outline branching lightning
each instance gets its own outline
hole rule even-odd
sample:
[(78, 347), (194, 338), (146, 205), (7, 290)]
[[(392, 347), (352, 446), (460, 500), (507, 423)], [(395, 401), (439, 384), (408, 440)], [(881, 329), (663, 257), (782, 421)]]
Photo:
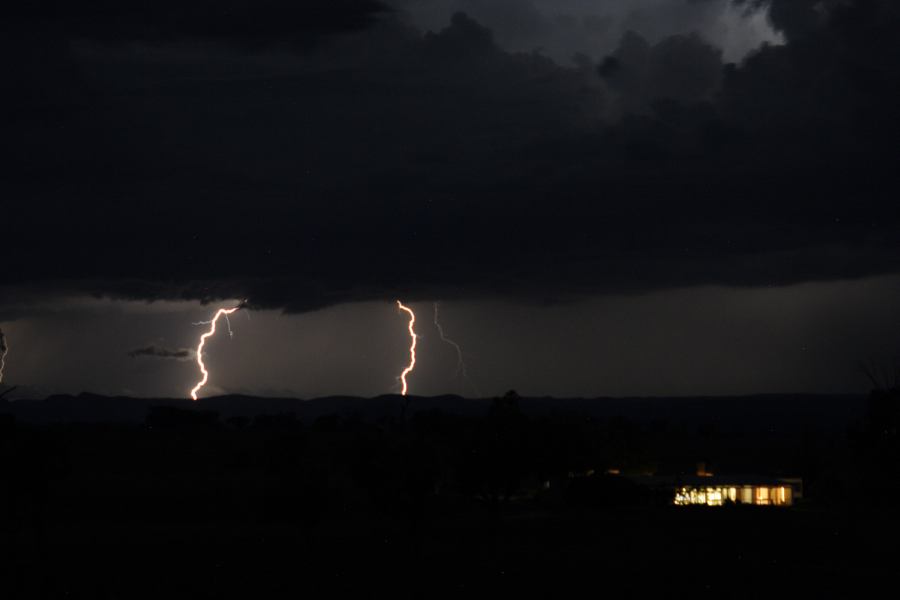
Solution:
[(434, 302), (434, 324), (439, 334), (441, 340), (454, 348), (457, 355), (457, 362), (456, 375), (470, 384), (478, 395), (477, 388), (469, 377), (462, 350), (459, 344), (445, 335), (444, 331), (439, 318), (439, 302)]
[(9, 348), (7, 340), (5, 335), (1, 329), (0, 331), (0, 384), (2, 384), (5, 366), (5, 360), (8, 353)]
[(441, 340), (454, 348), (457, 354), (457, 367), (456, 374), (466, 377), (466, 366), (463, 358), (463, 354), (460, 345), (453, 340), (445, 336), (443, 328), (439, 320), (439, 302), (434, 302), (434, 324), (439, 333)]
[[(225, 319), (230, 339), (233, 339), (233, 331), (231, 327), (229, 316), (230, 312), (223, 315)], [(203, 325), (209, 325), (214, 323), (214, 320), (208, 321), (203, 321), (191, 323), (196, 326)], [(241, 307), (238, 307), (233, 310), (237, 310)], [(218, 315), (214, 318), (218, 319)]]
[(224, 316), (228, 325), (229, 334), (233, 336), (230, 326), (230, 322), (227, 317), (241, 309), (245, 303), (243, 302), (236, 307), (229, 309), (219, 309), (210, 321), (202, 322), (197, 324), (206, 324), (210, 325), (210, 329), (202, 335), (196, 350), (196, 355), (197, 363), (202, 374), (202, 378), (194, 387), (190, 393), (191, 398), (196, 401), (198, 398), (198, 393), (207, 383), (209, 375), (203, 360), (203, 349), (207, 339), (213, 336), (216, 332), (216, 325), (218, 320)]
[(401, 301), (397, 299), (397, 304), (400, 309), (408, 313), (409, 317), (408, 329), (411, 340), (410, 351), (410, 363), (403, 371), (400, 376), (400, 380), (402, 384), (402, 388), (401, 395), (406, 396), (408, 393), (408, 384), (406, 378), (415, 368), (416, 360), (416, 353), (417, 335), (414, 330), (415, 318), (415, 314), (410, 308), (403, 305)]

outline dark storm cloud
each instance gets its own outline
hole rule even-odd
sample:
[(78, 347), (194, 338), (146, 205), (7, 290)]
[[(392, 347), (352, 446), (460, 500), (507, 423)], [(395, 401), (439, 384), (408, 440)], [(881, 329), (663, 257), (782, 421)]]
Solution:
[[(849, 5), (862, 5), (869, 2), (865, 0), (862, 2), (849, 0), (737, 0), (737, 4), (759, 7), (763, 6), (769, 9), (769, 17), (775, 27), (786, 34), (791, 39), (795, 39), (812, 34), (826, 26), (834, 11)], [(881, 0), (875, 0), (874, 4)]]
[(712, 100), (721, 82), (724, 66), (720, 50), (707, 43), (695, 34), (686, 36), (678, 35), (669, 37), (653, 46), (635, 32), (627, 32), (615, 52), (606, 58), (598, 68), (598, 73), (616, 93), (622, 105), (620, 110), (634, 112), (646, 112), (654, 102), (664, 99), (686, 104)]
[(672, 35), (697, 34), (722, 49), (728, 60), (738, 60), (765, 41), (774, 42), (779, 38), (766, 23), (764, 5), (750, 4), (738, 6), (726, 0), (405, 0), (393, 0), (399, 10), (408, 13), (411, 21), (424, 29), (439, 30), (454, 11), (463, 11), (495, 31), (498, 43), (507, 50), (532, 52), (536, 51), (549, 55), (562, 64), (569, 64), (573, 57), (579, 54), (598, 59), (611, 52), (626, 32), (633, 31), (654, 45)]
[(791, 39), (786, 46), (764, 48), (738, 65), (723, 66), (716, 49), (690, 33), (650, 43), (637, 35), (624, 39), (610, 60), (565, 67), (539, 55), (509, 53), (498, 46), (488, 28), (461, 14), (440, 32), (422, 35), (388, 16), (363, 33), (331, 39), (307, 56), (198, 44), (67, 44), (51, 60), (38, 53), (27, 70), (29, 85), (10, 90), (18, 120), (12, 130), (14, 176), (5, 181), (9, 244), (17, 253), (3, 273), (11, 285), (49, 282), (61, 289), (125, 297), (194, 299), (251, 298), (251, 305), (302, 310), (355, 299), (509, 294), (542, 300), (604, 290), (640, 290), (704, 283), (766, 285), (900, 271), (892, 146), (898, 132), (898, 15), (891, 2), (860, 1), (816, 13), (802, 34), (789, 17), (777, 17)]
[(128, 356), (132, 358), (149, 357), (162, 359), (183, 361), (192, 359), (193, 351), (189, 349), (174, 349), (164, 348), (153, 345), (148, 346), (129, 351)]
[(126, 42), (141, 40), (158, 42), (189, 38), (199, 38), (258, 44), (268, 44), (279, 41), (306, 44), (315, 36), (361, 28), (370, 24), (375, 15), (385, 10), (384, 4), (377, 0), (231, 0), (227, 2), (212, 0), (85, 0), (78, 2), (59, 0), (34, 0), (14, 3), (4, 11), (5, 30), (14, 32), (22, 27), (61, 37)]

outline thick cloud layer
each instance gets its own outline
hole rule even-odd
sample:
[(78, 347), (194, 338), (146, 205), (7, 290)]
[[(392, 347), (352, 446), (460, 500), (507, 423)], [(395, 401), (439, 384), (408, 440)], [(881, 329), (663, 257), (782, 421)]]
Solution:
[(711, 101), (719, 90), (724, 70), (720, 50), (707, 43), (695, 34), (688, 36), (672, 36), (652, 46), (638, 34), (629, 31), (624, 37), (614, 53), (606, 57), (596, 71), (607, 82), (619, 103), (618, 114), (637, 113), (652, 113), (655, 102), (666, 101), (687, 105)]
[(22, 26), (48, 36), (127, 42), (139, 40), (157, 42), (184, 39), (220, 39), (230, 43), (243, 42), (256, 45), (269, 45), (278, 41), (307, 45), (320, 35), (362, 28), (370, 24), (375, 15), (387, 9), (379, 0), (230, 0), (224, 2), (213, 0), (83, 0), (76, 2), (61, 0), (31, 0), (14, 4), (5, 10), (5, 33), (21, 32)]
[[(9, 286), (151, 298), (249, 298), (253, 305), (301, 310), (349, 300), (403, 295), (408, 299), (502, 294), (547, 301), (585, 292), (650, 289), (697, 284), (763, 285), (899, 271), (897, 187), (891, 164), (898, 125), (898, 11), (889, 1), (859, 0), (795, 12), (776, 0), (771, 20), (788, 38), (787, 45), (765, 47), (738, 65), (726, 66), (718, 48), (691, 32), (655, 40), (636, 33), (625, 36), (606, 59), (584, 57), (572, 68), (536, 54), (510, 54), (484, 25), (460, 13), (440, 32), (423, 35), (389, 14), (364, 32), (319, 39), (319, 45), (299, 54), (288, 46), (247, 47), (258, 25), (243, 16), (212, 32), (189, 27), (177, 39), (137, 32), (99, 38), (68, 11), (18, 14), (19, 35), (6, 39), (4, 50), (15, 66), (4, 82), (13, 175), (2, 184), (7, 261), (3, 279)], [(334, 12), (311, 13), (311, 24), (296, 31), (334, 32)], [(72, 35), (32, 39), (48, 22)], [(148, 20), (161, 32), (168, 16)], [(286, 38), (273, 29), (259, 39)]]
[(440, 30), (452, 13), (459, 11), (465, 12), (494, 31), (501, 46), (507, 50), (544, 53), (563, 65), (568, 63), (579, 54), (599, 59), (612, 52), (623, 36), (631, 30), (655, 45), (670, 36), (696, 34), (721, 49), (727, 61), (738, 61), (765, 43), (781, 43), (784, 36), (767, 20), (767, 2), (736, 3), (731, 0), (395, 0), (394, 4), (419, 28)]

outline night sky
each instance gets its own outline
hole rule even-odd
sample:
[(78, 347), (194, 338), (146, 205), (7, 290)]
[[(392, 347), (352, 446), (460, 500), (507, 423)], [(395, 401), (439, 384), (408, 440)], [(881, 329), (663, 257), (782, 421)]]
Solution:
[[(409, 381), (414, 394), (494, 395), (513, 388), (523, 394), (566, 396), (721, 394), (867, 391), (861, 360), (888, 364), (900, 355), (900, 213), (897, 147), (900, 131), (900, 9), (893, 0), (389, 0), (134, 0), (36, 1), (5, 6), (1, 22), (3, 55), (4, 174), (0, 181), (0, 325), (9, 347), (2, 386), (18, 385), (17, 397), (86, 391), (141, 396), (184, 396), (198, 377), (192, 351), (212, 312), (247, 299), (247, 309), (232, 316), (233, 340), (223, 328), (204, 354), (213, 376), (204, 392), (310, 396), (396, 392), (410, 342), (398, 297), (418, 312), (419, 362)], [(445, 331), (465, 351), (469, 380), (457, 374), (456, 355), (431, 322), (437, 301)]]

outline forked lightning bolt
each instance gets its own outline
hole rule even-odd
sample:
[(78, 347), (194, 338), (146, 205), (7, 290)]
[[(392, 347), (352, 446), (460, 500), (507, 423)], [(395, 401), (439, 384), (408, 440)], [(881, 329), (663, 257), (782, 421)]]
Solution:
[(209, 375), (203, 360), (203, 349), (207, 339), (213, 336), (216, 332), (216, 325), (218, 320), (224, 316), (229, 325), (229, 333), (230, 331), (230, 323), (228, 320), (228, 316), (239, 310), (244, 306), (243, 302), (241, 305), (230, 309), (219, 309), (211, 320), (199, 324), (210, 324), (210, 329), (201, 336), (196, 352), (197, 363), (202, 374), (202, 378), (194, 387), (190, 393), (192, 400), (198, 400), (198, 393), (207, 383)]
[(408, 313), (409, 317), (408, 329), (411, 340), (410, 350), (410, 360), (409, 364), (403, 371), (400, 376), (402, 387), (401, 395), (406, 396), (408, 393), (408, 385), (406, 377), (414, 370), (416, 362), (416, 352), (417, 336), (414, 329), (415, 319), (415, 314), (410, 308), (403, 305), (401, 301), (397, 299), (397, 304), (400, 309)]
[(5, 364), (5, 359), (7, 355), (9, 348), (5, 334), (0, 329), (0, 383), (2, 383), (3, 379)]
[[(229, 337), (233, 339), (233, 332), (228, 314), (223, 315), (225, 319), (229, 335)], [(191, 323), (196, 326), (203, 325), (209, 325), (213, 323), (213, 319), (208, 321), (203, 321)], [(233, 310), (237, 310), (241, 307), (238, 307)], [(218, 316), (217, 314), (216, 318), (217, 320)]]

